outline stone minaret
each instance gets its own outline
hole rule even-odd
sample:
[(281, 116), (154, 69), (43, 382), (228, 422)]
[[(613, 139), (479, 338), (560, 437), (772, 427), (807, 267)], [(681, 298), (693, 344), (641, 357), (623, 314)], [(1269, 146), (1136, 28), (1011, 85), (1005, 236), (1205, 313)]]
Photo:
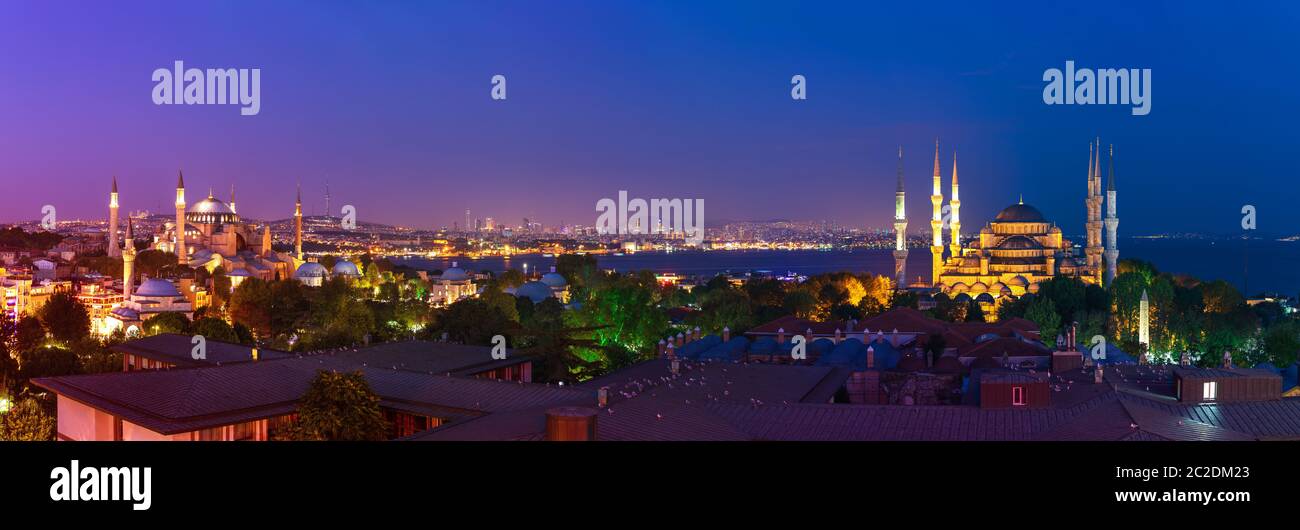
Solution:
[(120, 256), (120, 248), (118, 244), (119, 197), (115, 175), (112, 180), (112, 187), (110, 195), (108, 230), (106, 245), (107, 256), (114, 258)]
[(894, 225), (896, 236), (896, 245), (893, 253), (895, 262), (895, 277), (897, 289), (903, 289), (907, 286), (906, 261), (908, 254), (908, 249), (906, 243), (906, 234), (907, 222), (905, 208), (905, 196), (903, 178), (902, 158), (903, 152), (900, 145), (898, 153), (897, 186)]
[(123, 261), (123, 294), (124, 298), (129, 300), (133, 289), (133, 283), (134, 263), (136, 256), (136, 251), (134, 242), (132, 226), (133, 224), (132, 219), (128, 218), (128, 224), (125, 236), (125, 247), (122, 253)]
[(1110, 147), (1109, 165), (1106, 198), (1106, 217), (1104, 221), (1106, 232), (1105, 251), (1106, 268), (1105, 273), (1105, 285), (1110, 286), (1117, 272), (1117, 261), (1119, 252), (1117, 248), (1117, 228), (1119, 221), (1117, 215), (1116, 192), (1114, 178), (1113, 143)]
[(269, 230), (269, 224), (264, 224), (264, 229), (261, 238), (261, 242), (260, 257), (266, 257), (271, 253), (272, 247), (272, 241), (271, 234)]
[(1085, 248), (1086, 263), (1088, 269), (1087, 274), (1093, 277), (1096, 282), (1100, 283), (1102, 279), (1102, 225), (1101, 205), (1102, 201), (1100, 167), (1100, 146), (1098, 138), (1096, 145), (1090, 143), (1090, 164), (1088, 180), (1088, 195), (1086, 200), (1087, 212), (1086, 232), (1087, 244)]
[(939, 142), (937, 138), (934, 162), (932, 193), (931, 200), (933, 208), (933, 213), (931, 224), (933, 239), (931, 247), (932, 257), (932, 283), (938, 286), (943, 263), (943, 254), (942, 215), (941, 211), (943, 199), (941, 188), (941, 181), (939, 155)]
[(186, 203), (183, 177), (183, 173), (178, 171), (178, 178), (175, 207), (176, 215), (175, 231), (176, 243), (175, 251), (180, 265), (188, 265), (188, 256), (186, 250), (185, 235), (186, 231), (185, 218)]
[(231, 186), (229, 206), (232, 212), (237, 214), (235, 192), (235, 187), (233, 183)]
[(1139, 353), (1146, 353), (1149, 349), (1150, 343), (1149, 324), (1149, 298), (1146, 290), (1144, 288), (1139, 306), (1139, 342), (1145, 351)]
[(954, 150), (954, 155), (952, 175), (952, 196), (949, 202), (950, 206), (951, 245), (951, 257), (959, 257), (961, 253), (960, 219), (959, 215), (960, 207), (958, 177), (956, 152)]
[(294, 231), (295, 259), (300, 262), (303, 262), (302, 241), (302, 215), (301, 192), (299, 185), (297, 194), (294, 217)]

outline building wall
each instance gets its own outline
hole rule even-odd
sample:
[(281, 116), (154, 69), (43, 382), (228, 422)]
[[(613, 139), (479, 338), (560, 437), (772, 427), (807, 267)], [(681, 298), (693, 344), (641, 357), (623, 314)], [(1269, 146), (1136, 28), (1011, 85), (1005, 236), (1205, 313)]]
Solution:
[(109, 414), (61, 395), (57, 399), (57, 425), (58, 439), (62, 440), (83, 441), (114, 441), (115, 418)]

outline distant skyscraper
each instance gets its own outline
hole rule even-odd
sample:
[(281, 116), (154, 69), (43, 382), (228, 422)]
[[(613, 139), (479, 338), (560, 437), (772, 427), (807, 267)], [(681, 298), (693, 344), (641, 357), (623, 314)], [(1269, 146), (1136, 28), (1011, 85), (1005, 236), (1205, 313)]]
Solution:
[(327, 181), (325, 184), (325, 196), (324, 194), (325, 203), (326, 217), (332, 217), (333, 213), (330, 207), (330, 196), (329, 185)]
[(466, 208), (465, 213), (465, 222), (464, 226), (467, 231), (471, 229), (471, 227), (478, 228), (471, 222), (471, 210)]

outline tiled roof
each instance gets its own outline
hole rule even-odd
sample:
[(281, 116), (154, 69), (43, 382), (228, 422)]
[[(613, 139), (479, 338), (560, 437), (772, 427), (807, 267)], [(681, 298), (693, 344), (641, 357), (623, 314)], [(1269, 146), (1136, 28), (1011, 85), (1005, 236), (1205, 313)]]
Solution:
[(505, 360), (492, 359), (492, 347), (427, 341), (403, 341), (353, 348), (344, 348), (327, 353), (365, 365), (443, 375), (450, 372), (454, 375), (478, 373), (499, 367), (519, 364), (529, 358), (513, 356), (513, 350), (507, 348)]
[(1134, 396), (1124, 395), (1122, 399), (1136, 407), (1144, 407), (1178, 417), (1249, 435), (1261, 439), (1277, 439), (1300, 440), (1300, 399), (1292, 398), (1264, 401), (1203, 404), (1162, 403)]
[[(165, 333), (121, 343), (110, 348), (114, 351), (132, 354), (154, 360), (167, 362), (179, 367), (210, 366), (231, 363), (252, 361), (251, 347), (212, 340), (205, 341), (205, 359), (193, 359), (192, 352), (194, 345), (192, 341), (193, 335)], [(275, 350), (259, 349), (259, 359), (268, 360), (292, 357), (290, 353)]]

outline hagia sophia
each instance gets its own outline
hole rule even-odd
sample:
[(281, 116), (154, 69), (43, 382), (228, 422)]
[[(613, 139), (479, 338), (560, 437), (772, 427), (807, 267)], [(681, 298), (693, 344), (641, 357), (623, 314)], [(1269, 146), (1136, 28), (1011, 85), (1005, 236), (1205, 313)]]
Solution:
[[(957, 161), (954, 153), (951, 190), (947, 223), (951, 236), (950, 245), (944, 245), (944, 214), (939, 147), (936, 141), (931, 201), (933, 214), (930, 224), (932, 234), (930, 283), (911, 283), (910, 287), (926, 287), (960, 301), (972, 300), (991, 307), (1000, 297), (1017, 297), (1036, 292), (1040, 282), (1059, 276), (1075, 277), (1088, 284), (1108, 285), (1114, 276), (1118, 257), (1116, 234), (1118, 223), (1114, 178), (1113, 145), (1110, 150), (1110, 166), (1105, 198), (1106, 218), (1102, 218), (1101, 146), (1099, 141), (1090, 144), (1090, 156), (1087, 174), (1086, 217), (1086, 242), (1081, 256), (1073, 244), (1062, 236), (1061, 229), (1049, 220), (1036, 208), (1022, 200), (1005, 208), (980, 230), (977, 240), (963, 244), (961, 238), (960, 206)], [(894, 226), (897, 234), (895, 252), (895, 278), (899, 286), (908, 286), (906, 266), (907, 249), (904, 236), (907, 226), (902, 168), (902, 151), (900, 147)]]
[[(176, 254), (179, 264), (196, 269), (202, 268), (211, 273), (220, 268), (231, 279), (232, 288), (248, 277), (268, 281), (293, 278), (310, 286), (317, 286), (330, 277), (357, 277), (360, 270), (351, 262), (341, 259), (328, 271), (320, 264), (304, 259), (302, 248), (303, 234), (301, 193), (296, 200), (294, 215), (294, 245), (292, 253), (274, 251), (269, 224), (244, 223), (237, 212), (233, 187), (229, 203), (216, 198), (210, 191), (207, 197), (189, 206), (186, 200), (183, 173), (178, 173), (175, 206), (175, 221), (163, 224), (153, 235), (148, 248)], [(109, 314), (109, 327), (129, 331), (153, 315), (163, 312), (181, 312), (191, 317), (195, 307), (174, 283), (165, 279), (142, 279), (139, 289), (134, 288), (134, 263), (137, 252), (133, 244), (116, 241), (119, 201), (116, 178), (114, 178), (109, 207), (109, 233), (113, 240), (107, 245), (107, 255), (123, 259), (123, 303)], [(124, 241), (134, 241), (133, 227), (129, 219)], [(193, 285), (193, 279), (181, 279), (187, 288)]]

